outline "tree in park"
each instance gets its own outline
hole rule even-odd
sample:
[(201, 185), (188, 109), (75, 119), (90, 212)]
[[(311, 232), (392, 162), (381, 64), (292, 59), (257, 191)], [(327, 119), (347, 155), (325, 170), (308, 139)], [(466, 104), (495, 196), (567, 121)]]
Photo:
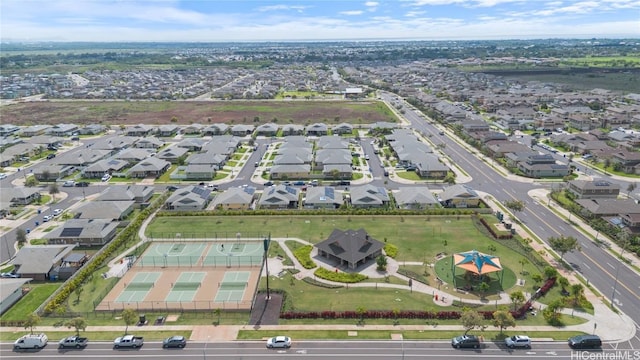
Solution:
[(363, 306), (358, 306), (356, 309), (356, 314), (358, 314), (359, 318), (359, 323), (361, 323), (361, 325), (364, 321), (364, 317), (367, 311), (365, 307)]
[(532, 275), (532, 279), (536, 285), (537, 285), (543, 281), (544, 280), (542, 276), (542, 275), (535, 273), (537, 274)]
[(463, 313), (460, 318), (461, 323), (465, 330), (464, 335), (467, 335), (468, 332), (476, 328), (483, 329), (485, 328), (483, 316), (478, 313), (477, 311), (469, 309), (465, 309)]
[(76, 335), (79, 336), (80, 332), (80, 330), (85, 331), (87, 324), (86, 320), (82, 317), (76, 317), (71, 319), (65, 323), (65, 326), (69, 328), (74, 328), (76, 332)]
[(498, 310), (493, 313), (493, 324), (500, 329), (500, 334), (502, 334), (504, 329), (508, 327), (516, 327), (516, 322), (514, 318), (510, 312), (505, 310)]
[(522, 266), (520, 274), (525, 275), (524, 266), (530, 262), (525, 258), (523, 257), (518, 261), (521, 266)]
[(23, 325), (25, 329), (29, 329), (31, 334), (33, 334), (33, 329), (39, 324), (41, 320), (40, 316), (34, 313), (30, 313), (27, 317)]
[(563, 308), (563, 304), (562, 299), (558, 299), (548, 304), (548, 305), (543, 311), (543, 316), (548, 323), (554, 325), (559, 323), (561, 316), (561, 311)]
[(128, 327), (131, 325), (135, 324), (138, 318), (138, 317), (137, 313), (132, 309), (128, 308), (123, 310), (121, 316), (126, 325), (125, 332), (126, 335), (128, 332)]
[(564, 277), (560, 277), (559, 279), (558, 277), (558, 283), (561, 287), (563, 296), (567, 291), (566, 290), (566, 289), (569, 285), (569, 281), (568, 279)]
[(559, 237), (550, 237), (548, 240), (549, 244), (553, 250), (557, 251), (561, 256), (560, 260), (562, 261), (564, 255), (568, 252), (572, 252), (575, 250), (580, 250), (581, 248), (577, 239), (571, 236), (561, 236)]
[(481, 298), (484, 298), (487, 292), (490, 288), (490, 286), (488, 283), (484, 282), (482, 282), (478, 287), (479, 290), (481, 294)]
[(583, 296), (584, 292), (584, 288), (582, 284), (578, 283), (576, 284), (571, 285), (571, 293), (574, 299), (574, 306), (578, 305), (581, 297)]
[(39, 183), (39, 182), (35, 176), (28, 176), (25, 181), (25, 186), (28, 187), (34, 187), (38, 185)]
[(550, 266), (546, 266), (543, 270), (544, 273), (546, 278), (548, 279), (556, 277), (558, 273), (558, 271), (554, 268)]
[(512, 302), (514, 306), (514, 310), (515, 310), (522, 304), (526, 301), (526, 300), (525, 296), (523, 292), (519, 290), (517, 290), (510, 294), (510, 299)]
[(388, 263), (386, 257), (387, 256), (381, 255), (376, 258), (377, 270), (380, 271), (386, 271), (386, 268)]

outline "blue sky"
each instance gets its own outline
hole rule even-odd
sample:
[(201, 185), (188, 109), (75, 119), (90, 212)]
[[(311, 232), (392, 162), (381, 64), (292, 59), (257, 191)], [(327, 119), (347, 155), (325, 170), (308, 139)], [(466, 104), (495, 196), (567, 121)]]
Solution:
[(0, 39), (5, 41), (164, 41), (209, 42), (232, 41), (267, 41), (385, 39), (445, 40), (456, 39), (520, 39), (562, 37), (592, 38), (619, 37), (640, 37), (640, 0), (557, 0), (401, 0), (387, 1), (319, 0), (279, 1), (257, 0), (199, 0), (195, 1), (159, 0), (1, 0), (0, 5)]

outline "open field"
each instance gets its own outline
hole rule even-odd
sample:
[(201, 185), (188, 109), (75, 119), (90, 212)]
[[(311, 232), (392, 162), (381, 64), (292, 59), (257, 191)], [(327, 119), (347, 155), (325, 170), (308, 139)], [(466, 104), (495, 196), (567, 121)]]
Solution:
[(309, 124), (317, 122), (324, 122), (330, 125), (345, 122), (356, 124), (366, 124), (381, 121), (397, 122), (397, 118), (384, 103), (376, 101), (316, 101), (299, 100), (295, 101), (47, 101), (25, 102), (2, 107), (3, 122), (18, 125), (73, 123), (79, 124), (98, 123), (105, 125), (166, 124), (186, 125), (193, 123), (207, 124), (216, 123), (259, 125), (268, 122), (275, 122), (279, 124)]

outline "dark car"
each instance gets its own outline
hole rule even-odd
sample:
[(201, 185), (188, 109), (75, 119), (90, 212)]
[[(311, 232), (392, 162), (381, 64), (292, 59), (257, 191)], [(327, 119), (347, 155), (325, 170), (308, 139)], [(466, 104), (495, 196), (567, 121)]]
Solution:
[(275, 184), (271, 181), (267, 181), (269, 182), (265, 182), (264, 185), (264, 186), (269, 187), (269, 186), (273, 186)]
[(182, 336), (176, 335), (165, 339), (164, 341), (163, 339), (163, 348), (184, 348), (186, 345), (186, 340), (184, 336)]
[(452, 339), (451, 343), (452, 347), (457, 348), (476, 348), (476, 349), (480, 347), (480, 340), (477, 336), (473, 335), (461, 335), (463, 336), (458, 336)]
[(88, 182), (76, 182), (75, 185), (77, 187), (88, 187), (90, 183)]
[(49, 153), (46, 157), (46, 159), (50, 159), (48, 160), (55, 158), (56, 155), (52, 153), (50, 155)]
[(568, 344), (571, 348), (578, 349), (596, 348), (600, 348), (602, 344), (600, 337), (596, 335), (578, 335), (568, 339)]

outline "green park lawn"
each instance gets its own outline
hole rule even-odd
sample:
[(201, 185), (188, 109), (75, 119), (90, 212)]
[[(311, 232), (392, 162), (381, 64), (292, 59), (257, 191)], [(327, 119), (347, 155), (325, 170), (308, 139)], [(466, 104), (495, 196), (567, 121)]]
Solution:
[(13, 306), (5, 313), (4, 313), (0, 319), (4, 321), (13, 321), (24, 320), (25, 315), (33, 312), (61, 285), (60, 281), (55, 283), (49, 283), (31, 284), (29, 285), (30, 291), (17, 303)]

